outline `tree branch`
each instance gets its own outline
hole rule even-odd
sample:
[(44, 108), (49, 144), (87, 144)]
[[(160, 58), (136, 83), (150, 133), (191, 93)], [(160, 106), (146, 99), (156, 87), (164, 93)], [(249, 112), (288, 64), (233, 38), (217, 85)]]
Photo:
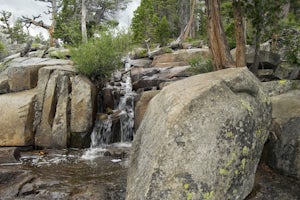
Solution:
[(42, 20), (38, 21), (36, 20), (42, 16), (40, 15), (37, 16), (34, 16), (31, 18), (24, 16), (23, 17), (22, 15), (21, 22), (25, 23), (25, 25), (28, 29), (33, 23), (33, 25), (44, 28), (44, 29), (49, 30), (50, 28), (50, 26), (45, 24), (44, 23)]

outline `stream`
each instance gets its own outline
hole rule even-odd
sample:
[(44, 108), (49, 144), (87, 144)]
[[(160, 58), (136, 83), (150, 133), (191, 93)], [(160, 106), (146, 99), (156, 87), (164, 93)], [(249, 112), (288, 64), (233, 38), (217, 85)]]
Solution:
[(109, 90), (120, 98), (115, 101), (115, 105), (110, 114), (104, 114), (108, 117), (104, 119), (96, 119), (94, 130), (91, 134), (91, 144), (89, 149), (75, 149), (55, 150), (49, 149), (37, 151), (20, 151), (20, 162), (0, 164), (0, 200), (21, 199), (41, 199), (45, 200), (60, 199), (78, 199), (113, 200), (125, 200), (126, 183), (128, 163), (128, 155), (131, 147), (131, 143), (134, 133), (134, 102), (135, 94), (132, 90), (130, 74), (130, 64), (125, 62), (125, 73), (117, 72), (113, 75), (113, 79), (106, 86), (103, 90)]
[(1, 200), (12, 199), (50, 199), (86, 199), (121, 200), (125, 199), (126, 179), (128, 156), (124, 154), (125, 148), (122, 149), (123, 154), (104, 156), (105, 154), (109, 154), (112, 150), (116, 151), (118, 148), (112, 146), (102, 151), (102, 155), (89, 160), (81, 158), (86, 150), (69, 149), (71, 150), (61, 150), (33, 151), (21, 153), (20, 163), (0, 165), (0, 182)]

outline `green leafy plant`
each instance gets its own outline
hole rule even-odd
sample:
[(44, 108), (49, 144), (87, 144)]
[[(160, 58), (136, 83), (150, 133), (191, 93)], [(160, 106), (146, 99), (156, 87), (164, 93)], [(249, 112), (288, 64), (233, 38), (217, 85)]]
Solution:
[(294, 35), (288, 35), (286, 39), (284, 41), (284, 45), (286, 46), (285, 57), (289, 63), (298, 64), (300, 65), (300, 35), (298, 34)]
[(206, 73), (214, 71), (213, 70), (212, 60), (210, 59), (204, 59), (200, 57), (196, 57), (198, 58), (193, 58), (188, 61), (191, 66), (191, 68), (189, 68), (189, 72), (194, 75), (199, 74)]
[(0, 40), (0, 60), (7, 55), (7, 51), (5, 46)]
[(99, 33), (99, 38), (93, 39), (88, 42), (88, 43), (80, 45), (78, 48), (71, 48), (70, 54), (71, 56), (71, 60), (73, 60), (77, 69), (79, 73), (83, 74), (91, 78), (101, 79), (105, 79), (109, 78), (112, 72), (122, 66), (121, 60), (123, 53), (127, 51), (129, 47), (130, 42), (128, 34), (122, 33), (113, 33), (108, 31)]

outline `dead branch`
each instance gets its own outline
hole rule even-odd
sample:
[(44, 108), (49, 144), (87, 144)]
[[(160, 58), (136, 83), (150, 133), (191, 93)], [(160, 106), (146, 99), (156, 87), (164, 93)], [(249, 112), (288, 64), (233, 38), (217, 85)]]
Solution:
[(29, 28), (32, 24), (36, 26), (41, 27), (47, 30), (51, 29), (50, 28), (50, 26), (45, 24), (44, 23), (42, 20), (38, 21), (36, 20), (38, 19), (42, 16), (40, 15), (36, 16), (34, 16), (31, 18), (24, 16), (22, 16), (21, 21), (22, 22), (24, 23), (27, 28)]

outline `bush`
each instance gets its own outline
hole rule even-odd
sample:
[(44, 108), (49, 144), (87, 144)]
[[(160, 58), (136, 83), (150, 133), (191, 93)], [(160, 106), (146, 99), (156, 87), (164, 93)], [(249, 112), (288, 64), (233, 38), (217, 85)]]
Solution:
[(189, 60), (189, 65), (190, 63), (191, 67), (188, 71), (194, 75), (205, 73), (211, 72), (215, 69), (213, 69), (212, 60), (210, 59), (203, 60), (203, 58), (199, 57), (197, 58), (193, 58)]
[(282, 37), (284, 48), (284, 59), (286, 59), (289, 63), (296, 64), (300, 65), (300, 30), (294, 29), (290, 28), (292, 29), (286, 29), (282, 31)]
[(4, 44), (0, 41), (0, 62), (2, 59), (3, 58), (7, 55), (5, 54), (7, 54), (6, 49)]
[(79, 73), (83, 74), (91, 78), (96, 78), (105, 79), (109, 78), (111, 74), (114, 70), (118, 69), (122, 66), (121, 59), (124, 53), (128, 50), (130, 42), (130, 38), (129, 34), (122, 33), (118, 33), (114, 34), (110, 32), (99, 32), (99, 38), (92, 39), (88, 43), (80, 45), (78, 48), (73, 48), (70, 52), (71, 58), (74, 62), (77, 69)]

